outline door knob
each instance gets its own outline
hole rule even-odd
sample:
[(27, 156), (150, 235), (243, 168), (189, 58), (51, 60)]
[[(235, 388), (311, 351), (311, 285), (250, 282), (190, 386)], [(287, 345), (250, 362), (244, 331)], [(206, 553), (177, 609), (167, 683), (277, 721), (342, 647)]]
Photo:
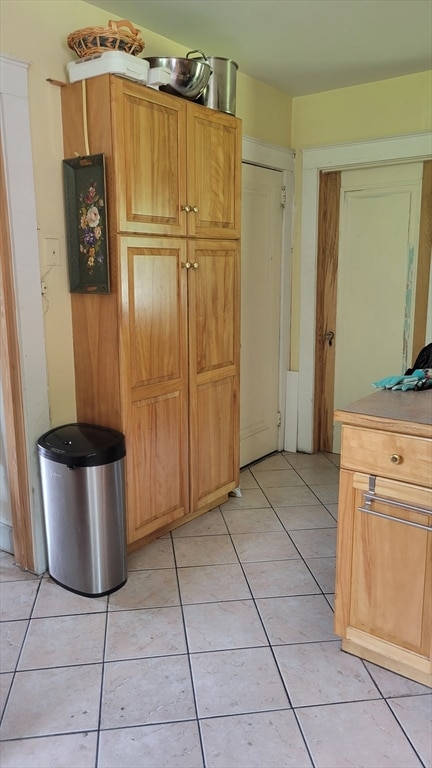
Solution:
[(181, 264), (181, 268), (184, 269), (189, 270), (192, 266), (192, 264), (188, 261), (186, 262)]
[(192, 268), (196, 270), (199, 266), (198, 262), (193, 262), (195, 263), (191, 264)]
[(335, 335), (333, 331), (326, 331), (324, 334), (324, 339), (328, 341), (329, 346), (332, 346), (333, 340)]
[(187, 205), (183, 206), (182, 205), (182, 210), (186, 212), (187, 213), (191, 212), (192, 209), (191, 206)]

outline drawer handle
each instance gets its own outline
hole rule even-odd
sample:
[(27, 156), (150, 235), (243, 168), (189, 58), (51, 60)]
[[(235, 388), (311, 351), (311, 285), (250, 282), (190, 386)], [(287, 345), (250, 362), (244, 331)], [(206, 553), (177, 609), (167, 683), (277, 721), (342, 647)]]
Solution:
[(393, 454), (390, 459), (392, 463), (397, 464), (401, 464), (403, 460), (401, 456), (397, 454)]

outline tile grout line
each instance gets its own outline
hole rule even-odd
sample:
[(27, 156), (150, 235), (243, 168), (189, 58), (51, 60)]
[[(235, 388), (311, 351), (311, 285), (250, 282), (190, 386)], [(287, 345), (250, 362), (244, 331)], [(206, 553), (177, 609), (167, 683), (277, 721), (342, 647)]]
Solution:
[(170, 533), (171, 546), (174, 560), (174, 565), (175, 569), (180, 608), (181, 612), (184, 636), (185, 640), (189, 671), (195, 711), (195, 719), (200, 745), (201, 755), (203, 763), (203, 768), (206, 768), (205, 752), (200, 723), (195, 683), (193, 673), (190, 648), (186, 622), (184, 614), (184, 607), (181, 590), (179, 576), (179, 568), (177, 564), (176, 552), (172, 533)]
[[(301, 725), (296, 709), (293, 705), (287, 684), (285, 683), (282, 672), (275, 653), (273, 645), (270, 640), (260, 612), (242, 564), (240, 563), (245, 578), (251, 592), (255, 607), (259, 616), (263, 629), (268, 640), (273, 659), (288, 700), (294, 718), (308, 756), (311, 762), (312, 768), (317, 768), (313, 755), (308, 743), (304, 730)], [(273, 512), (281, 524), (289, 540), (291, 541), (301, 560), (311, 574), (318, 587), (322, 592), (321, 587), (314, 575), (309, 568), (296, 544), (290, 536), (282, 521), (268, 498), (258, 479), (252, 472), (252, 474), (259, 487), (264, 494)]]
[[(239, 561), (240, 566), (251, 594), (251, 597), (261, 624), (264, 633), (267, 640), (269, 649), (271, 653), (281, 684), (286, 695), (289, 706), (287, 711), (291, 711), (296, 722), (305, 748), (311, 762), (312, 768), (317, 768), (311, 752), (308, 745), (303, 732), (299, 725), (298, 719), (289, 692), (288, 687), (285, 682), (271, 642), (260, 611), (242, 563), (238, 555), (237, 551), (222, 510), (221, 512), (230, 537), (233, 546)], [(270, 507), (273, 511), (276, 514), (274, 509), (270, 503)]]
[[(391, 707), (389, 703), (389, 699), (394, 698), (401, 698), (399, 697), (392, 697), (390, 696), (386, 697), (382, 692), (378, 683), (374, 679), (364, 659), (360, 659), (365, 669), (369, 675), (372, 681), (376, 687), (382, 699), (385, 703), (387, 708), (396, 722), (405, 737), (408, 741), (419, 760), (423, 768), (429, 768), (426, 764), (422, 759), (418, 751), (412, 741), (407, 732)], [(413, 694), (416, 695), (428, 695), (424, 693), (425, 694)], [(406, 698), (410, 698), (407, 695)]]
[[(35, 606), (41, 587), (43, 576), (38, 577), (39, 582), (34, 597), (33, 602), (28, 619), (26, 619), (27, 623), (27, 626), (23, 636), (20, 649), (16, 661), (14, 670), (13, 670), (8, 692), (2, 709), (0, 720), (0, 728), (7, 710), (7, 706), (12, 692), (13, 686), (18, 669), (19, 662), (23, 651), (24, 646), (29, 630)], [(16, 583), (20, 581), (16, 579)]]
[[(281, 524), (289, 539), (298, 553), (302, 561), (314, 580), (320, 590), (322, 595), (325, 597), (325, 595), (319, 583), (299, 549), (290, 535), (288, 530), (285, 527), (281, 519), (265, 493), (257, 478), (255, 479), (270, 505), (270, 506), (277, 518)], [(328, 600), (327, 601), (334, 614), (334, 610), (330, 604)], [(306, 483), (304, 484), (309, 487)], [(311, 530), (316, 530), (315, 528)]]
[(104, 638), (102, 652), (101, 667), (102, 665), (101, 674), (99, 704), (99, 710), (96, 735), (95, 766), (97, 768), (99, 762), (102, 718), (103, 702), (105, 677), (106, 655), (106, 651), (108, 631), (109, 611), (109, 603), (110, 595), (107, 595), (105, 614), (105, 619)]

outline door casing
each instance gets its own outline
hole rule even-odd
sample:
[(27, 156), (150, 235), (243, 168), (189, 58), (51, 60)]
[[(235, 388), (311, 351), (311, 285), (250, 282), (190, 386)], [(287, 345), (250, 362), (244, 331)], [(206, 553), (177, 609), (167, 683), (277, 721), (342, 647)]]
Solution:
[(286, 423), (286, 401), (288, 396), (287, 383), (287, 372), (289, 367), (290, 351), (291, 285), (292, 253), (292, 226), (294, 182), (294, 152), (287, 148), (262, 142), (256, 139), (244, 136), (242, 144), (242, 161), (282, 172), (282, 184), (285, 189), (286, 201), (283, 218), (282, 229), (281, 287), (281, 310), (279, 347), (280, 351), (279, 380), (279, 409), (281, 416), (281, 423), (279, 433), (279, 444), (278, 449), (282, 450), (284, 446)]
[(320, 172), (380, 165), (388, 163), (428, 160), (432, 159), (432, 131), (413, 135), (303, 150), (301, 229), (300, 319), (299, 380), (297, 405), (298, 417), (297, 450), (311, 454), (314, 450), (315, 368), (317, 266), (319, 187)]
[[(13, 283), (14, 303), (11, 294), (2, 295), (10, 334), (11, 324), (16, 323), (16, 333), (9, 336), (9, 346), (3, 374), (13, 389), (13, 427), (8, 427), (7, 442), (11, 447), (14, 440), (17, 454), (8, 456), (9, 470), (12, 474), (11, 493), (13, 484), (19, 488), (12, 504), (12, 519), (15, 559), (22, 568), (40, 574), (46, 569), (46, 553), (42, 498), (36, 444), (38, 437), (50, 426), (43, 314), (40, 286), (40, 273), (36, 207), (34, 196), (33, 168), (28, 100), (28, 63), (0, 55), (2, 74), (0, 86), (0, 125), (2, 134), (5, 192), (2, 196), (2, 216), (6, 218), (10, 239), (6, 233), (6, 224), (2, 229), (2, 242), (5, 273), (9, 271)], [(12, 368), (15, 363), (20, 375)], [(7, 291), (7, 284), (3, 283), (3, 291)]]
[[(320, 173), (319, 220), (318, 230), (316, 336), (315, 387), (314, 450), (329, 451), (335, 450), (334, 439), (334, 408), (339, 406), (335, 403), (337, 379), (337, 367), (338, 333), (340, 308), (337, 287), (340, 282), (340, 251), (343, 226), (339, 227), (339, 217), (342, 211), (342, 192), (348, 182), (345, 176), (351, 172), (334, 171)], [(380, 176), (366, 177), (370, 169), (363, 171), (354, 170), (352, 184), (358, 185), (360, 195), (364, 194), (364, 190), (383, 190), (388, 183), (387, 193), (399, 191), (409, 186), (412, 194), (409, 205), (412, 243), (419, 243), (415, 250), (413, 279), (416, 298), (412, 319), (406, 328), (409, 343), (404, 351), (404, 370), (411, 365), (411, 348), (418, 350), (426, 344), (426, 327), (432, 232), (432, 161), (422, 163), (407, 163), (375, 167)], [(330, 328), (337, 334), (331, 343), (324, 337)], [(370, 296), (363, 291), (362, 303), (367, 313), (367, 306)], [(373, 292), (372, 272), (368, 272), (368, 283)], [(356, 371), (356, 352), (353, 347), (353, 371)], [(421, 191), (418, 198), (415, 190), (419, 183)], [(416, 200), (421, 204), (421, 213)], [(398, 367), (389, 370), (399, 371)], [(357, 173), (363, 174), (357, 179)]]
[(279, 449), (279, 356), (280, 307), (281, 245), (283, 210), (281, 204), (282, 182), (282, 172), (243, 162), (242, 169), (241, 324), (240, 385), (240, 467), (245, 466)]

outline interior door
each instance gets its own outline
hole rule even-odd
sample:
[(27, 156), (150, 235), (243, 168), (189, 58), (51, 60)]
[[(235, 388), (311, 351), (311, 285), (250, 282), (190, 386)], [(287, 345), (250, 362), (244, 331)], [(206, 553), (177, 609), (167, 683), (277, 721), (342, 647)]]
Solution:
[(281, 260), (282, 246), (282, 223), (283, 211), (281, 203), (282, 172), (243, 163), (242, 198), (241, 315), (240, 396), (240, 465), (244, 466), (278, 449), (279, 427), (278, 405), (279, 401)]
[[(421, 194), (423, 167), (421, 163), (408, 164), (341, 172), (339, 211), (327, 218), (320, 207), (320, 238), (329, 244), (328, 268), (334, 276), (325, 288), (320, 284), (321, 300), (317, 297), (316, 439), (315, 449), (340, 452), (340, 427), (333, 424), (332, 411), (373, 392), (372, 382), (387, 375), (400, 373), (411, 364), (414, 319)], [(338, 183), (328, 189), (334, 195), (338, 188)], [(334, 325), (330, 326), (326, 313), (333, 318)], [(326, 357), (322, 349), (332, 346)], [(338, 227), (337, 249), (334, 243)]]

